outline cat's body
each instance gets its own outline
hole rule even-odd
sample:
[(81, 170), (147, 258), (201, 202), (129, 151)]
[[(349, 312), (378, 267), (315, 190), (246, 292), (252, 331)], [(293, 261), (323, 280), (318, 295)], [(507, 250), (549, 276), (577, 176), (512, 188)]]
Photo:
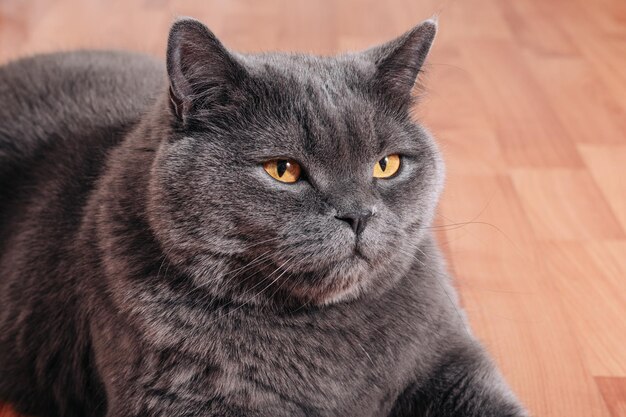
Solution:
[[(87, 337), (86, 295), (79, 289), (102, 276), (97, 265), (99, 254), (92, 246), (95, 242), (89, 225), (85, 224), (85, 209), (103, 170), (108, 152), (122, 141), (125, 134), (133, 128), (161, 88), (165, 74), (161, 64), (150, 58), (118, 53), (82, 52), (41, 56), (14, 62), (0, 69), (0, 246), (0, 306), (0, 396), (6, 401), (30, 405), (38, 412), (41, 404), (46, 412), (56, 409), (54, 389), (81, 397), (88, 386), (97, 386), (99, 378), (87, 367), (92, 359), (91, 343)], [(98, 415), (89, 411), (83, 415)]]
[[(387, 190), (376, 191), (398, 206), (394, 219), (385, 220), (386, 205), (377, 202), (378, 218), (369, 219), (356, 255), (333, 260), (334, 251), (342, 251), (353, 234), (338, 220), (321, 233), (320, 213), (369, 198), (368, 193), (350, 194), (361, 185), (346, 167), (341, 193), (328, 191), (319, 213), (313, 196), (335, 183), (310, 167), (306, 184), (275, 184), (252, 164), (230, 175), (228, 165), (212, 171), (215, 161), (233, 161), (230, 148), (242, 155), (275, 146), (270, 139), (284, 134), (295, 121), (309, 137), (300, 161), (315, 166), (305, 155), (340, 155), (355, 161), (350, 148), (367, 155), (367, 149), (332, 144), (328, 154), (317, 139), (330, 129), (363, 137), (362, 124), (402, 136), (401, 128), (420, 137), (426, 133), (406, 122), (396, 125), (379, 120), (366, 105), (358, 112), (364, 123), (342, 125), (342, 96), (353, 94), (352, 77), (365, 77), (368, 66), (352, 59), (345, 92), (324, 77), (344, 78), (330, 59), (319, 61), (301, 56), (237, 56), (249, 77), (284, 77), (280, 90), (259, 82), (246, 84), (246, 92), (257, 91), (258, 102), (235, 105), (245, 90), (218, 90), (223, 84), (209, 83), (209, 108), (195, 106), (180, 78), (190, 65), (173, 66), (170, 49), (168, 69), (172, 85), (168, 99), (165, 68), (149, 58), (128, 54), (86, 52), (35, 57), (0, 68), (0, 367), (0, 399), (33, 416), (428, 416), (520, 417), (525, 415), (465, 325), (439, 253), (427, 229), (441, 180), (438, 156), (425, 135), (417, 154), (422, 160), (411, 168), (409, 158), (400, 178), (425, 194), (411, 206)], [(209, 111), (219, 120), (208, 128), (213, 138), (246, 137), (245, 128), (253, 131), (260, 145), (244, 139), (226, 147), (190, 140)], [(419, 218), (396, 247), (391, 239), (404, 206)], [(398, 254), (376, 259), (367, 232), (387, 227), (391, 233), (377, 238)], [(251, 199), (266, 201), (284, 197), (284, 218)], [(190, 22), (189, 35), (194, 42), (206, 35)], [(319, 238), (301, 247), (294, 240), (309, 236)], [(302, 197), (289, 211), (293, 192)], [(309, 66), (319, 74), (294, 71)], [(314, 212), (304, 225), (302, 212)], [(307, 99), (293, 100), (300, 90)], [(333, 113), (321, 114), (326, 105)]]

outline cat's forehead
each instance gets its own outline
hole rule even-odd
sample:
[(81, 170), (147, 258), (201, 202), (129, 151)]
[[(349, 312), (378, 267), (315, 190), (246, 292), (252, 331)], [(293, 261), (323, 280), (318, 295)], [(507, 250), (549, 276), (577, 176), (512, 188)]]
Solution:
[(286, 93), (304, 90), (309, 93), (324, 93), (330, 98), (337, 94), (361, 90), (367, 86), (369, 80), (374, 75), (375, 67), (370, 61), (359, 59), (359, 55), (320, 56), (292, 53), (266, 53), (246, 57), (246, 63), (249, 69), (253, 74), (266, 82), (280, 85)]
[(408, 132), (413, 126), (396, 113), (392, 113), (370, 87), (374, 70), (370, 63), (353, 55), (334, 57), (319, 57), (297, 54), (265, 54), (252, 57), (246, 62), (251, 74), (263, 86), (256, 89), (260, 97), (255, 98), (253, 109), (255, 125), (249, 129), (256, 138), (252, 143), (256, 149), (271, 155), (285, 155), (305, 161), (310, 160), (323, 165), (336, 165), (338, 160), (346, 168), (375, 160), (388, 151), (413, 148), (416, 144)]
[(376, 104), (367, 94), (368, 65), (350, 57), (320, 57), (298, 54), (265, 54), (252, 57), (247, 63), (252, 73), (266, 88), (263, 99), (272, 118), (281, 119), (272, 121), (282, 124), (292, 131), (297, 130), (297, 134), (286, 135), (281, 142), (292, 141), (291, 146), (300, 146), (306, 154), (326, 157), (330, 154), (339, 154), (369, 153), (370, 148), (375, 152), (381, 146), (375, 133)]

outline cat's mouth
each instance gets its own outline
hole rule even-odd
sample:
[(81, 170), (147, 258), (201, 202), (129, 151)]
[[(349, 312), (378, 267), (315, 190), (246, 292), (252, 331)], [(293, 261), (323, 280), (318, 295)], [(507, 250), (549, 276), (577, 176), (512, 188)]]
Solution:
[(351, 257), (362, 260), (366, 263), (371, 266), (369, 257), (365, 254), (364, 254), (358, 241), (357, 241), (354, 247), (353, 253)]
[(333, 251), (322, 252), (321, 247), (319, 252), (300, 253), (296, 255), (292, 252), (283, 252), (281, 259), (274, 259), (275, 268), (282, 265), (281, 272), (273, 275), (281, 277), (277, 279), (277, 285), (284, 290), (283, 295), (288, 294), (296, 300), (303, 302), (321, 305), (326, 304), (331, 304), (358, 296), (361, 292), (371, 284), (371, 277), (376, 276), (384, 263), (389, 261), (388, 257), (383, 256), (372, 242), (358, 240), (350, 242), (345, 242), (340, 246), (335, 246)]
[(296, 268), (303, 272), (315, 272), (330, 271), (338, 269), (345, 270), (350, 270), (357, 268), (372, 267), (375, 262), (372, 254), (368, 254), (361, 243), (358, 242), (332, 255), (331, 254), (302, 256), (300, 262), (296, 263)]
[(369, 267), (373, 266), (372, 265), (369, 258), (356, 246), (353, 251), (353, 252), (329, 264), (326, 269), (330, 270), (338, 268), (350, 269), (363, 267), (363, 265)]

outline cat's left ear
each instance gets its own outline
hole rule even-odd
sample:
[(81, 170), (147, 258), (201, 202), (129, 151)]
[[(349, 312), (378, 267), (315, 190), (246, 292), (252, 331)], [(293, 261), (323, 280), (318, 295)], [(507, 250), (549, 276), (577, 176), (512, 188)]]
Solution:
[(376, 66), (376, 72), (374, 76), (374, 82), (377, 88), (385, 95), (394, 100), (407, 101), (410, 97), (413, 86), (429, 52), (437, 31), (437, 22), (433, 19), (423, 22), (399, 37), (382, 45), (370, 49), (363, 52), (366, 58), (374, 62)]
[(233, 97), (237, 96), (241, 85), (247, 73), (245, 69), (206, 26), (197, 20), (189, 18), (183, 18), (175, 22), (170, 31), (167, 50), (167, 70), (170, 83), (169, 93), (172, 111), (183, 122), (198, 109), (214, 109), (223, 108), (233, 103)]

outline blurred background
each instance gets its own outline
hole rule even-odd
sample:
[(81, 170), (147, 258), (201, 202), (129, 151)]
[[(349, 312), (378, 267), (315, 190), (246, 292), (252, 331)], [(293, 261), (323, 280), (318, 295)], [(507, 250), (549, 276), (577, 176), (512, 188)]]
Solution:
[(448, 165), (447, 184), (435, 227), (475, 332), (491, 352), (513, 388), (536, 417), (622, 417), (626, 415), (626, 0), (389, 0), (345, 1), (278, 0), (128, 1), (0, 0), (0, 62), (39, 52), (82, 48), (131, 49), (163, 57), (168, 27), (176, 16), (189, 15), (204, 21), (230, 48), (242, 51), (291, 50), (327, 54), (363, 48), (391, 39), (432, 15), (439, 16), (440, 30), (421, 81), (423, 97), (414, 114), (438, 139)]

